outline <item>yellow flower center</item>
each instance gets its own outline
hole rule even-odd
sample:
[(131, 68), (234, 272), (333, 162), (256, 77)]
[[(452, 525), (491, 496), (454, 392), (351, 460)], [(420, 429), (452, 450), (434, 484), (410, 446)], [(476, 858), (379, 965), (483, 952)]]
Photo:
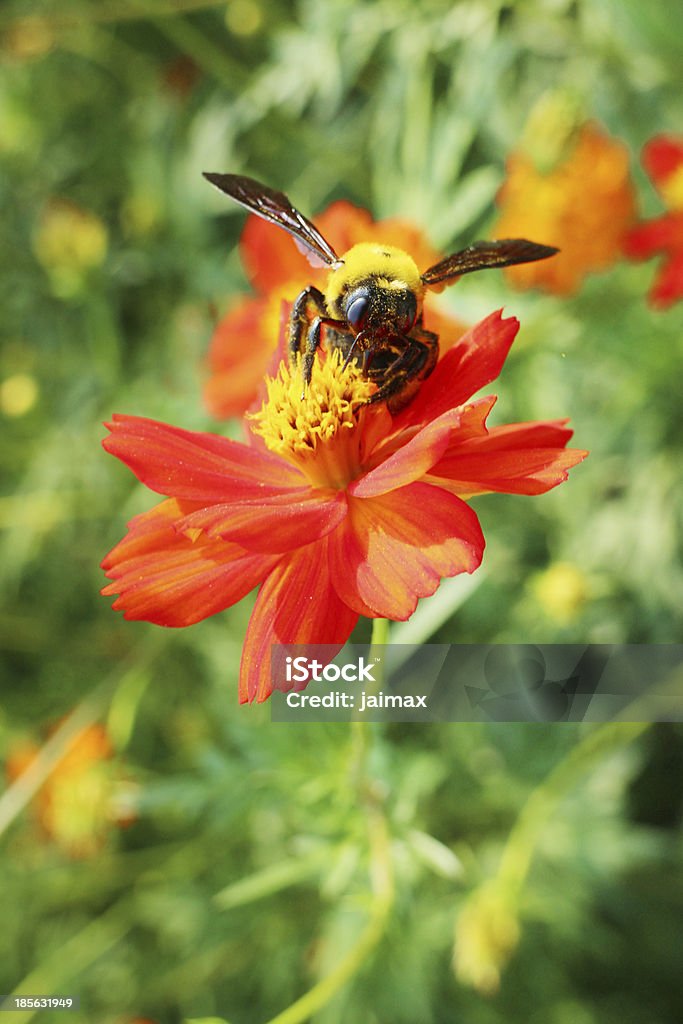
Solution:
[(311, 383), (304, 386), (300, 366), (292, 369), (283, 362), (276, 377), (266, 379), (267, 398), (259, 412), (249, 416), (255, 422), (251, 429), (262, 438), (268, 448), (302, 469), (313, 486), (342, 489), (361, 473), (360, 443), (360, 425), (365, 404), (374, 390), (374, 386), (362, 377), (360, 369), (352, 363), (342, 370), (342, 356), (336, 349), (322, 361), (317, 357), (314, 364)]

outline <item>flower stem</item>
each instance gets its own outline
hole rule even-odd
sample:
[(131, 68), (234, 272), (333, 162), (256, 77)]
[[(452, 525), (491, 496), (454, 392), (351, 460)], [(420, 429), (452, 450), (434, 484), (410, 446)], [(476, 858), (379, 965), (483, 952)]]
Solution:
[[(383, 807), (385, 788), (374, 781), (370, 769), (370, 757), (375, 724), (359, 718), (351, 721), (351, 783), (357, 794), (359, 804), (364, 807), (368, 840), (371, 902), (368, 921), (352, 947), (332, 971), (289, 1007), (268, 1022), (268, 1024), (300, 1024), (322, 1008), (359, 972), (384, 935), (394, 902), (394, 877), (389, 826)], [(374, 619), (369, 657), (378, 656), (378, 649), (388, 642), (389, 622), (384, 619)], [(379, 659), (376, 677), (377, 685), (381, 686), (383, 675), (383, 659)]]
[[(374, 671), (374, 681), (366, 690), (366, 694), (379, 692), (383, 685), (385, 673), (385, 659), (381, 657), (381, 649), (387, 644), (389, 635), (389, 620), (382, 618), (376, 618), (373, 622), (369, 653), (368, 657), (371, 662), (377, 662)], [(370, 743), (370, 731), (373, 724), (367, 720), (368, 710), (356, 712), (351, 722), (353, 757), (355, 769), (354, 775), (358, 779), (365, 771), (364, 762), (366, 758)]]
[[(373, 620), (371, 639), (370, 658), (379, 653), (377, 649), (387, 644), (389, 636), (389, 620), (382, 618), (377, 618)], [(382, 670), (380, 668), (380, 675)]]
[(545, 780), (532, 792), (520, 813), (508, 837), (497, 873), (498, 882), (510, 893), (518, 894), (525, 882), (536, 846), (549, 818), (576, 782), (578, 776), (588, 770), (596, 761), (632, 742), (650, 726), (647, 722), (616, 721), (605, 724), (586, 735), (569, 754), (553, 769)]
[(383, 936), (394, 900), (394, 887), (390, 840), (386, 819), (379, 808), (368, 808), (368, 829), (370, 845), (370, 872), (372, 887), (372, 901), (369, 920), (353, 946), (332, 971), (299, 999), (267, 1023), (269, 1024), (299, 1024), (309, 1018), (327, 1004), (364, 965), (368, 957)]
[(520, 932), (519, 923), (521, 895), (529, 873), (535, 851), (550, 819), (566, 796), (577, 783), (577, 779), (603, 757), (635, 740), (648, 726), (647, 722), (616, 721), (608, 723), (586, 735), (530, 795), (521, 810), (505, 844), (497, 872), (474, 889), (459, 912), (455, 932), (454, 967), (459, 979), (487, 994), (497, 991), (501, 973), (517, 946)]

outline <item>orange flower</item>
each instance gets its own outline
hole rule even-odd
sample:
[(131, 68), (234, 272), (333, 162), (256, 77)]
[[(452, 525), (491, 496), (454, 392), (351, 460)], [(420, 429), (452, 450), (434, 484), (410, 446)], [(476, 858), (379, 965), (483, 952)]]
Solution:
[(520, 152), (510, 155), (507, 164), (507, 178), (497, 197), (501, 213), (494, 232), (499, 237), (523, 234), (538, 242), (559, 246), (560, 252), (554, 259), (505, 269), (510, 281), (518, 288), (538, 287), (559, 295), (569, 295), (575, 293), (587, 273), (608, 268), (619, 258), (625, 234), (635, 215), (634, 193), (629, 174), (629, 155), (624, 145), (606, 135), (596, 124), (586, 123), (576, 132), (564, 154), (549, 172), (539, 171), (530, 157)]
[(565, 448), (571, 433), (563, 420), (488, 428), (485, 422), (496, 398), (468, 399), (498, 376), (519, 324), (496, 313), (469, 330), (441, 360), (410, 405), (393, 418), (384, 404), (365, 404), (374, 387), (352, 363), (342, 372), (338, 353), (315, 361), (312, 380), (302, 398), (302, 376), (283, 363), (276, 378), (268, 381), (268, 399), (251, 419), (248, 445), (131, 416), (114, 416), (104, 447), (124, 462), (146, 485), (168, 499), (130, 522), (128, 534), (101, 563), (112, 582), (102, 593), (119, 595), (113, 605), (129, 619), (142, 619), (166, 626), (186, 626), (225, 609), (262, 584), (248, 627), (240, 673), (240, 701), (264, 701), (282, 680), (271, 676), (271, 645), (296, 643), (344, 645), (360, 616), (405, 620), (411, 616), (419, 599), (435, 592), (441, 578), (474, 571), (480, 563), (485, 543), (476, 514), (465, 500), (473, 495), (496, 491), (529, 495), (543, 493), (566, 479), (567, 469), (583, 459), (585, 452)]
[[(252, 215), (246, 222), (240, 245), (243, 263), (256, 292), (256, 296), (239, 298), (215, 329), (208, 354), (209, 376), (204, 389), (205, 402), (211, 413), (218, 418), (240, 415), (255, 402), (266, 373), (275, 372), (273, 339), (281, 336), (280, 325), (283, 315), (283, 303), (292, 303), (304, 286), (314, 284), (324, 288), (328, 268), (313, 268), (288, 235), (280, 228)], [(359, 242), (380, 242), (407, 250), (419, 266), (432, 266), (440, 257), (417, 228), (405, 221), (395, 218), (374, 222), (368, 212), (343, 201), (332, 203), (316, 220), (317, 227), (337, 251), (345, 252)], [(462, 324), (438, 312), (438, 305), (430, 294), (425, 299), (425, 325), (440, 335), (442, 354), (464, 331)]]
[[(64, 755), (54, 768), (39, 791), (36, 801), (37, 818), (46, 834), (58, 844), (65, 852), (74, 857), (87, 857), (96, 853), (104, 843), (108, 829), (113, 822), (120, 825), (128, 824), (132, 819), (131, 813), (116, 806), (116, 786), (111, 770), (112, 746), (104, 726), (95, 724), (83, 729), (71, 742)], [(9, 780), (14, 781), (28, 769), (41, 750), (36, 744), (29, 742), (16, 749), (8, 758), (6, 769)]]
[(683, 138), (663, 135), (651, 139), (643, 149), (642, 160), (644, 166), (667, 206), (669, 212), (658, 218), (638, 224), (627, 236), (624, 249), (628, 257), (638, 260), (648, 259), (657, 253), (664, 253), (664, 260), (656, 276), (649, 294), (650, 303), (656, 307), (664, 308), (683, 298)]

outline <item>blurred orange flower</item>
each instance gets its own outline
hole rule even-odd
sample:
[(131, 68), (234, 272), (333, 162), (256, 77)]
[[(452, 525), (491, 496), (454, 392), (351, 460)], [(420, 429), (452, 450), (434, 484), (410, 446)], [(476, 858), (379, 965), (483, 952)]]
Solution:
[(559, 295), (574, 294), (587, 273), (608, 268), (620, 257), (626, 233), (635, 215), (634, 191), (629, 174), (629, 155), (625, 145), (604, 133), (598, 125), (589, 121), (573, 133), (561, 156), (549, 171), (539, 170), (531, 157), (522, 152), (512, 153), (507, 162), (507, 178), (498, 195), (501, 214), (493, 232), (498, 237), (524, 235), (538, 242), (558, 246), (561, 251), (554, 259), (507, 268), (505, 272), (514, 286), (522, 289), (538, 287)]
[(649, 293), (650, 303), (656, 307), (664, 308), (683, 298), (683, 137), (661, 135), (650, 140), (643, 149), (642, 162), (668, 209), (667, 213), (655, 219), (638, 224), (627, 236), (624, 247), (627, 256), (633, 259), (642, 260), (650, 258), (657, 253), (663, 253), (664, 259)]
[[(83, 729), (71, 742), (61, 760), (56, 764), (38, 793), (35, 803), (36, 816), (45, 834), (70, 856), (78, 858), (91, 856), (101, 848), (111, 824), (125, 825), (130, 823), (134, 816), (130, 809), (126, 809), (117, 801), (119, 784), (112, 773), (113, 746), (103, 726), (95, 724)], [(29, 740), (15, 749), (7, 760), (6, 773), (10, 782), (15, 781), (31, 766), (42, 748)]]
[[(291, 303), (308, 283), (323, 287), (329, 268), (314, 268), (281, 229), (255, 216), (249, 216), (240, 243), (242, 260), (256, 295), (240, 297), (218, 324), (213, 335), (208, 355), (209, 376), (204, 389), (205, 402), (211, 414), (219, 418), (240, 415), (255, 402), (266, 374), (275, 372), (279, 363), (274, 340), (280, 337), (284, 303)], [(397, 218), (375, 222), (368, 212), (344, 200), (332, 204), (315, 219), (316, 226), (337, 251), (345, 252), (359, 242), (378, 242), (399, 247), (410, 253), (419, 267), (427, 268), (440, 260), (440, 255), (413, 224)], [(425, 298), (425, 324), (440, 336), (442, 354), (461, 336), (465, 327), (439, 311), (432, 295)]]

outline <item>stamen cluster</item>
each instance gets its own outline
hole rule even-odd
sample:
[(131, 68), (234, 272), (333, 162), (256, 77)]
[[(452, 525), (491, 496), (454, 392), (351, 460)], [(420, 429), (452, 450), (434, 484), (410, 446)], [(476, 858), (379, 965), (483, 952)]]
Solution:
[(266, 379), (267, 398), (258, 412), (249, 415), (252, 431), (263, 439), (268, 449), (302, 469), (311, 482), (320, 486), (343, 487), (359, 472), (357, 431), (362, 411), (375, 386), (362, 377), (360, 369), (352, 363), (342, 369), (342, 355), (334, 351), (324, 359), (315, 359), (311, 384), (305, 386), (300, 366), (293, 368), (282, 362), (276, 377)]

